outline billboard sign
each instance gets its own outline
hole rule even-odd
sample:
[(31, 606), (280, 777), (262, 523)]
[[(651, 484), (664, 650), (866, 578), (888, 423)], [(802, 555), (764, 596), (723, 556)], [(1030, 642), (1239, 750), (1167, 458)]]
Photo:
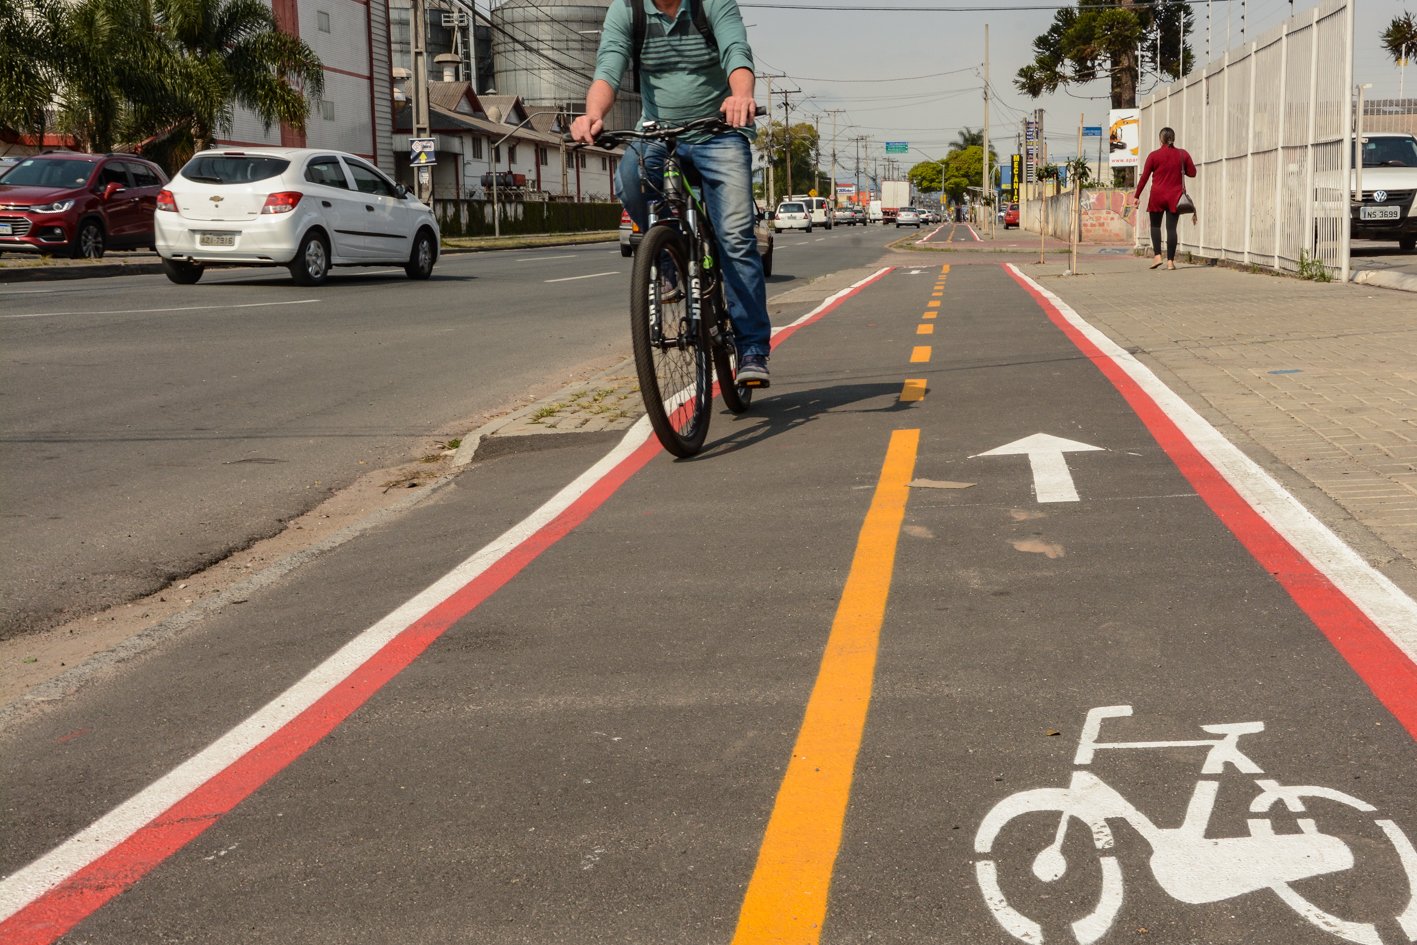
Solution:
[(1112, 109), (1109, 114), (1109, 165), (1112, 169), (1135, 167), (1139, 164), (1139, 109)]

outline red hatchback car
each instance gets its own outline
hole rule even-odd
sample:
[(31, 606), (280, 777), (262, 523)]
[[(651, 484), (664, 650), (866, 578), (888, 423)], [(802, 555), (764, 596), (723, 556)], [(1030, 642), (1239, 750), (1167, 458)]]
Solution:
[(168, 178), (156, 164), (125, 153), (100, 155), (57, 151), (23, 157), (0, 177), (0, 250), (29, 250), (47, 254), (64, 253), (76, 257), (100, 258), (109, 248), (153, 247), (156, 198)]
[(1004, 212), (1003, 217), (1004, 228), (1006, 229), (1019, 227), (1020, 223), (1019, 205), (1015, 202), (1007, 206)]

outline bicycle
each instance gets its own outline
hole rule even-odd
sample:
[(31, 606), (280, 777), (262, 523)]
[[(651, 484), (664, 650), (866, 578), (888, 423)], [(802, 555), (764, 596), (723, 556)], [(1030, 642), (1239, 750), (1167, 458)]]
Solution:
[[(720, 118), (710, 117), (672, 126), (646, 121), (639, 130), (603, 131), (596, 139), (597, 146), (614, 147), (630, 140), (666, 142), (662, 186), (651, 203), (649, 224), (636, 251), (631, 278), (631, 338), (641, 394), (653, 431), (666, 450), (682, 459), (700, 452), (708, 432), (715, 372), (724, 403), (733, 414), (749, 410), (755, 385), (736, 383), (737, 342), (725, 300), (718, 245), (703, 201), (676, 154), (679, 137), (698, 130), (719, 133), (734, 129)], [(642, 152), (637, 152), (642, 189), (653, 192)], [(767, 114), (760, 106), (757, 115)]]
[[(1123, 904), (1123, 868), (1114, 851), (1116, 845), (1110, 821), (1126, 823), (1152, 850), (1148, 863), (1156, 886), (1179, 902), (1205, 905), (1268, 890), (1317, 929), (1356, 945), (1382, 945), (1390, 941), (1417, 942), (1417, 849), (1393, 820), (1373, 817), (1374, 837), (1359, 847), (1320, 829), (1317, 821), (1331, 812), (1330, 804), (1368, 815), (1377, 811), (1372, 805), (1344, 792), (1316, 785), (1285, 785), (1265, 777), (1253, 778), (1258, 791), (1248, 806), (1248, 835), (1212, 837), (1211, 826), (1220, 784), (1218, 778), (1198, 778), (1180, 826), (1162, 828), (1099, 776), (1079, 769), (1066, 787), (1028, 789), (1002, 799), (984, 818), (975, 836), (976, 878), (989, 910), (1008, 933), (1029, 945), (1044, 945), (1057, 937), (1013, 906), (1002, 886), (998, 852), (1000, 834), (1013, 824), (1026, 833), (1049, 830), (1053, 840), (1033, 857), (1029, 873), (1042, 884), (1056, 883), (1070, 871), (1086, 873), (1085, 864), (1069, 861), (1063, 850), (1068, 829), (1077, 823), (1096, 856), (1098, 895), (1090, 913), (1065, 926), (1064, 939), (1085, 945), (1097, 942), (1110, 930)], [(1396, 933), (1385, 937), (1374, 923), (1340, 918), (1305, 897), (1296, 886), (1311, 879), (1357, 867), (1356, 849), (1369, 856), (1384, 845), (1406, 884), (1406, 902), (1391, 919)], [(1264, 731), (1263, 721), (1203, 725), (1201, 729), (1217, 738), (1124, 742), (1098, 740), (1103, 720), (1132, 716), (1131, 705), (1097, 707), (1088, 711), (1073, 764), (1090, 766), (1098, 751), (1206, 748), (1201, 775), (1221, 776), (1228, 766), (1245, 775), (1263, 775), (1263, 769), (1237, 747), (1241, 737)], [(1273, 815), (1282, 810), (1297, 817), (1298, 832), (1276, 832)], [(1017, 879), (1026, 871), (1014, 867), (1010, 872)]]

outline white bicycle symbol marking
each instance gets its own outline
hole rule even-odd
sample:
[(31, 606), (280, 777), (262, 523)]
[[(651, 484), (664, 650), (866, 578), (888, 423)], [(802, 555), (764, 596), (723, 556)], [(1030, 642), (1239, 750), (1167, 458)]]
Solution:
[[(1089, 771), (1074, 771), (1068, 787), (1029, 789), (1002, 799), (984, 818), (975, 836), (976, 876), (989, 909), (1006, 931), (1029, 945), (1043, 945), (1043, 927), (1011, 906), (1000, 886), (997, 864), (989, 856), (1000, 833), (1011, 820), (1026, 814), (1057, 812), (1060, 816), (1053, 842), (1038, 853), (1032, 864), (1032, 875), (1046, 884), (1062, 879), (1069, 865), (1063, 851), (1066, 830), (1074, 817), (1087, 826), (1100, 860), (1102, 888), (1095, 909), (1069, 926), (1078, 945), (1091, 945), (1108, 932), (1123, 903), (1123, 874), (1118, 860), (1107, 852), (1114, 846), (1110, 820), (1124, 821), (1151, 846), (1150, 868), (1158, 885), (1176, 900), (1191, 904), (1213, 903), (1268, 889), (1318, 929), (1359, 945), (1385, 945), (1375, 924), (1345, 920), (1329, 913), (1302, 897), (1290, 884), (1354, 867), (1354, 853), (1342, 839), (1320, 832), (1312, 818), (1298, 818), (1299, 833), (1276, 834), (1267, 813), (1280, 803), (1291, 813), (1306, 813), (1305, 798), (1336, 802), (1361, 812), (1375, 812), (1374, 806), (1338, 790), (1308, 785), (1284, 786), (1271, 779), (1255, 778), (1259, 793), (1249, 805), (1248, 836), (1207, 838), (1220, 782), (1216, 779), (1198, 779), (1180, 827), (1161, 829), (1113, 788)], [(1240, 736), (1264, 731), (1263, 721), (1201, 726), (1219, 738), (1174, 741), (1099, 742), (1102, 720), (1132, 716), (1131, 705), (1097, 707), (1088, 712), (1073, 764), (1090, 765), (1097, 750), (1208, 747), (1202, 775), (1220, 775), (1227, 764), (1243, 774), (1263, 774), (1262, 768), (1238, 749)], [(1408, 943), (1417, 942), (1417, 850), (1393, 820), (1373, 819), (1395, 850), (1408, 882), (1409, 900), (1395, 918)]]

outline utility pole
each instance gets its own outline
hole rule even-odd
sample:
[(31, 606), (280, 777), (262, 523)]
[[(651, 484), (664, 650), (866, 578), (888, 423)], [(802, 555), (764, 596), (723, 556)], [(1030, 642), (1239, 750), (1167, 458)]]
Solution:
[(776, 208), (774, 157), (774, 151), (771, 131), (773, 96), (773, 78), (786, 78), (786, 73), (778, 74), (763, 73), (756, 76), (765, 80), (767, 85), (768, 126), (767, 157), (767, 165), (765, 203), (767, 208), (770, 212)]
[(997, 216), (992, 209), (992, 201), (987, 199), (993, 195), (990, 183), (990, 155), (989, 151), (990, 139), (989, 108), (989, 26), (986, 22), (984, 29), (985, 40), (984, 45), (983, 124), (981, 201), (988, 216), (991, 239), (994, 235), (993, 223)]
[[(412, 77), (413, 113), (412, 130), (414, 138), (426, 138), (430, 136), (426, 39), (426, 0), (413, 0), (412, 17), (412, 45), (413, 73)], [(432, 168), (421, 167), (416, 170), (416, 191), (420, 201), (430, 203), (432, 191)]]
[(838, 197), (836, 183), (837, 147), (837, 115), (845, 113), (843, 109), (828, 109), (827, 113), (832, 116), (832, 138), (831, 161), (829, 168), (829, 172), (831, 180), (831, 201), (833, 208), (837, 206)]
[(800, 89), (794, 90), (783, 90), (777, 93), (783, 96), (785, 140), (785, 162), (787, 182), (786, 196), (790, 196), (793, 190), (792, 171), (792, 136), (790, 118), (790, 105), (789, 96), (802, 93)]

